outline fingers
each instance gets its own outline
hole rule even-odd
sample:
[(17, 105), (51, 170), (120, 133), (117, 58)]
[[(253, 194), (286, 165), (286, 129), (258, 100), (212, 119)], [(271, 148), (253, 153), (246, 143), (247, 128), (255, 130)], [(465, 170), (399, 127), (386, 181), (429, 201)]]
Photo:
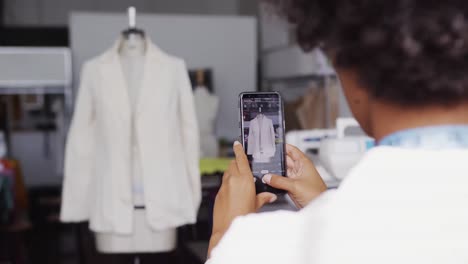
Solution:
[(298, 178), (298, 176), (299, 176), (297, 172), (299, 172), (301, 167), (301, 161), (293, 161), (291, 157), (287, 156), (286, 158), (287, 170), (287, 177), (292, 178)]
[(292, 158), (291, 159), (295, 161), (295, 160), (299, 160), (305, 157), (304, 153), (296, 147), (292, 145), (288, 144), (286, 144), (286, 151), (288, 156)]
[(230, 162), (227, 172), (226, 170), (223, 176), (223, 182), (229, 177), (233, 175), (235, 175), (239, 174), (237, 166), (236, 161), (234, 161), (234, 160)]
[(262, 181), (270, 186), (278, 189), (285, 190), (291, 193), (293, 192), (295, 187), (294, 184), (294, 180), (290, 178), (285, 177), (276, 175), (266, 174), (262, 179)]
[(237, 141), (234, 144), (234, 151), (236, 159), (238, 169), (241, 175), (249, 176), (250, 178), (250, 168), (248, 160), (241, 143)]
[(293, 168), (295, 167), (295, 163), (294, 161), (290, 156), (286, 156), (287, 169), (288, 168)]
[(275, 194), (271, 193), (261, 193), (256, 196), (256, 210), (258, 210), (264, 206), (264, 205), (275, 202), (277, 200), (277, 196)]

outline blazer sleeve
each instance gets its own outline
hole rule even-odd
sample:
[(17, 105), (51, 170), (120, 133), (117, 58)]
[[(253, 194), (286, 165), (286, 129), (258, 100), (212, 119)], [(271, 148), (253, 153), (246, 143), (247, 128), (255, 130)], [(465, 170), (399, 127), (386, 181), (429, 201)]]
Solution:
[(192, 191), (192, 194), (194, 205), (195, 218), (201, 202), (201, 177), (199, 169), (200, 154), (199, 131), (195, 108), (193, 93), (191, 83), (188, 76), (188, 71), (184, 61), (179, 69), (178, 80), (179, 84), (178, 91), (180, 115), (179, 117), (181, 124), (181, 132), (183, 143), (185, 163), (187, 170)]
[(89, 219), (91, 200), (90, 193), (92, 188), (91, 183), (93, 176), (95, 136), (95, 128), (94, 107), (92, 93), (92, 72), (89, 64), (85, 64), (82, 70), (81, 79), (81, 84), (78, 93), (74, 114), (68, 135), (65, 153), (64, 180), (63, 184), (61, 212), (60, 219), (64, 222), (78, 222), (85, 221)]
[(273, 122), (274, 121), (270, 120), (270, 130), (272, 142), (272, 150), (273, 148), (276, 152), (276, 138)]
[[(255, 119), (254, 119), (250, 121), (249, 132), (247, 143), (248, 144), (247, 149), (247, 155), (253, 155), (255, 151), (254, 148), (255, 143), (254, 134), (253, 129), (254, 131), (253, 125), (255, 121), (256, 123)], [(243, 131), (242, 132), (243, 134)]]

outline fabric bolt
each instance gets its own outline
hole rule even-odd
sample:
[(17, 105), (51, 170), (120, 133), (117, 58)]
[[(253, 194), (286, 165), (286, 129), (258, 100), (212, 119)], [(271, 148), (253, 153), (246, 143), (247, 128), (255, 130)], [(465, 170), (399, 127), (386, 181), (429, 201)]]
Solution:
[[(145, 65), (141, 87), (136, 98), (136, 106), (133, 113), (118, 54), (119, 40), (109, 51), (87, 62), (84, 66), (74, 114), (67, 142), (61, 216), (62, 222), (78, 222), (90, 220), (91, 231), (128, 234), (132, 232), (134, 204), (132, 194), (132, 175), (131, 157), (132, 149), (137, 146), (141, 161), (142, 179), (145, 187), (152, 190), (144, 193), (147, 221), (152, 230), (164, 230), (195, 222), (198, 209), (201, 199), (201, 182), (198, 165), (199, 161), (199, 137), (192, 90), (184, 61), (165, 53), (147, 38), (146, 43)], [(133, 132), (137, 140), (132, 140)]]

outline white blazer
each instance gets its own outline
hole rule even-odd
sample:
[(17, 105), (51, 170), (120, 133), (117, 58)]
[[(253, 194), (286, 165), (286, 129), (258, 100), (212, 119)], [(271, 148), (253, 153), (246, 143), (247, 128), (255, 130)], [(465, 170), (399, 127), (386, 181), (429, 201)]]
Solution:
[(275, 135), (274, 128), (272, 120), (267, 117), (264, 114), (262, 118), (257, 117), (250, 121), (249, 130), (247, 155), (253, 155), (254, 159), (258, 161), (267, 160), (275, 155), (276, 150), (275, 139)]
[(132, 221), (134, 206), (132, 199), (131, 166), (130, 158), (132, 147), (131, 134), (135, 133), (141, 157), (142, 174), (145, 190), (145, 203), (148, 223), (155, 230), (168, 229), (195, 222), (198, 208), (201, 200), (201, 182), (198, 165), (199, 159), (199, 136), (191, 86), (184, 61), (166, 54), (148, 40), (144, 75), (135, 110), (131, 109), (125, 81), (118, 54), (118, 43), (108, 51), (84, 65), (79, 93), (67, 143), (61, 215), (61, 220), (65, 222), (77, 222), (89, 220), (91, 230), (98, 232), (106, 232), (129, 234), (133, 231)]

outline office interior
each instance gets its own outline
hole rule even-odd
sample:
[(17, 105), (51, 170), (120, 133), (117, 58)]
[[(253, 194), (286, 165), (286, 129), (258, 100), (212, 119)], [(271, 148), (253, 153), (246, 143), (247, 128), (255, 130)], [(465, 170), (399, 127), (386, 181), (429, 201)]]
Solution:
[[(330, 188), (337, 187), (347, 169), (357, 162), (361, 149), (356, 150), (356, 157), (342, 161), (331, 160), (329, 153), (320, 151), (321, 139), (364, 135), (352, 118), (340, 88), (340, 82), (328, 58), (318, 49), (304, 54), (295, 41), (292, 28), (264, 2), (248, 0), (141, 0), (137, 1), (93, 0), (0, 0), (0, 179), (0, 263), (204, 263), (211, 233), (213, 204), (225, 170), (233, 156), (232, 143), (240, 138), (238, 103), (241, 92), (278, 92), (284, 101), (285, 141), (297, 146), (312, 158)], [(298, 210), (286, 197), (261, 210)]]

